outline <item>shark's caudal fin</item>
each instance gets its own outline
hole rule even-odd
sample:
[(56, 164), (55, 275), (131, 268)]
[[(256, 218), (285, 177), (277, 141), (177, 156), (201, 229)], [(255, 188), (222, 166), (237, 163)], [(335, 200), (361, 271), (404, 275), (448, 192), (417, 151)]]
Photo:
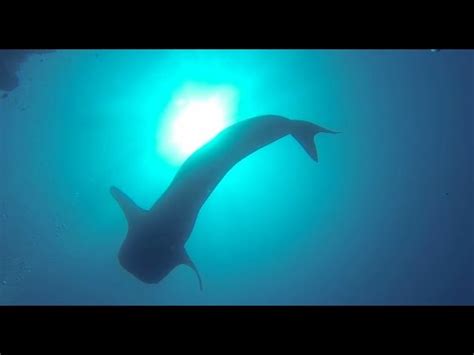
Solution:
[(133, 225), (138, 218), (146, 212), (146, 211), (135, 204), (130, 197), (114, 186), (109, 189), (112, 195), (120, 206), (127, 220), (129, 226)]
[(188, 266), (194, 270), (198, 278), (200, 288), (201, 292), (203, 290), (202, 281), (199, 273), (195, 265), (188, 255), (186, 251), (187, 250), (184, 250), (183, 259), (182, 263)]
[(314, 136), (319, 132), (336, 134), (341, 132), (332, 131), (307, 121), (301, 121), (295, 120), (295, 126), (294, 130), (292, 134), (294, 137), (301, 145), (312, 159), (317, 162), (318, 160), (318, 155), (316, 145), (314, 140)]

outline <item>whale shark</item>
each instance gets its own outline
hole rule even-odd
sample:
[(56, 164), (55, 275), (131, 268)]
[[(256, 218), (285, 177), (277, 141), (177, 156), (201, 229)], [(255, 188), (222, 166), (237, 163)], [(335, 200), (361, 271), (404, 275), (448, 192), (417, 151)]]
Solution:
[(185, 244), (192, 233), (195, 222), (202, 207), (214, 189), (235, 164), (254, 152), (285, 136), (292, 135), (313, 161), (319, 161), (314, 136), (319, 133), (337, 133), (307, 121), (290, 119), (275, 115), (265, 115), (250, 118), (240, 121), (224, 129), (212, 139), (188, 157), (178, 170), (168, 188), (148, 210), (141, 208), (128, 196), (117, 187), (111, 186), (110, 192), (120, 206), (127, 221), (128, 229), (118, 253), (118, 260), (121, 266), (140, 281), (150, 284), (157, 284), (179, 265), (187, 265), (196, 272), (200, 289), (203, 289), (200, 273), (185, 249)]

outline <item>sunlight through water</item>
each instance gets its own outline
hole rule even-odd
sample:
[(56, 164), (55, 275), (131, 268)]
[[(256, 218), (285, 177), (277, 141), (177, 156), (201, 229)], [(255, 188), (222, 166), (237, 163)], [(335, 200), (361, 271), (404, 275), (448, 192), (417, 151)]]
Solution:
[(157, 149), (159, 154), (162, 154), (173, 163), (181, 163), (195, 151), (214, 137), (225, 128), (233, 123), (236, 101), (236, 94), (235, 89), (225, 86), (210, 87), (202, 85), (188, 85), (177, 93), (170, 104), (165, 114), (164, 127), (159, 127), (157, 133)]

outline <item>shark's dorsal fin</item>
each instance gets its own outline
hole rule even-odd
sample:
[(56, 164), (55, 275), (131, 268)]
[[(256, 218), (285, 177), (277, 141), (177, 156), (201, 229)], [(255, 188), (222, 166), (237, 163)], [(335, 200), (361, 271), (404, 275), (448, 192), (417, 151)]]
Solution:
[(188, 266), (194, 270), (198, 278), (200, 288), (201, 292), (203, 290), (202, 281), (199, 273), (195, 265), (191, 259), (190, 258), (185, 249), (184, 248), (183, 259), (182, 263)]
[(111, 193), (120, 206), (127, 220), (129, 226), (133, 225), (138, 218), (146, 212), (145, 210), (136, 205), (134, 201), (123, 192), (117, 188), (113, 186), (110, 190)]

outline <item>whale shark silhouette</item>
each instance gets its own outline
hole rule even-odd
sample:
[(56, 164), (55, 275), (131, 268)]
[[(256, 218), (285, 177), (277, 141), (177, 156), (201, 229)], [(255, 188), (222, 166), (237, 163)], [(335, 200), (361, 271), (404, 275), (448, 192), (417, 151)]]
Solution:
[(141, 209), (124, 193), (112, 185), (110, 191), (120, 206), (128, 222), (128, 231), (118, 253), (119, 262), (123, 268), (143, 282), (148, 283), (158, 283), (179, 265), (187, 265), (195, 271), (202, 291), (202, 280), (197, 268), (186, 251), (185, 244), (190, 236), (201, 207), (218, 184), (232, 167), (242, 159), (261, 148), (287, 135), (291, 135), (297, 140), (312, 159), (317, 162), (319, 158), (313, 136), (320, 132), (337, 133), (307, 121), (291, 120), (281, 116), (267, 115), (243, 120), (224, 129), (210, 141), (192, 154), (182, 165), (168, 188), (149, 210)]

